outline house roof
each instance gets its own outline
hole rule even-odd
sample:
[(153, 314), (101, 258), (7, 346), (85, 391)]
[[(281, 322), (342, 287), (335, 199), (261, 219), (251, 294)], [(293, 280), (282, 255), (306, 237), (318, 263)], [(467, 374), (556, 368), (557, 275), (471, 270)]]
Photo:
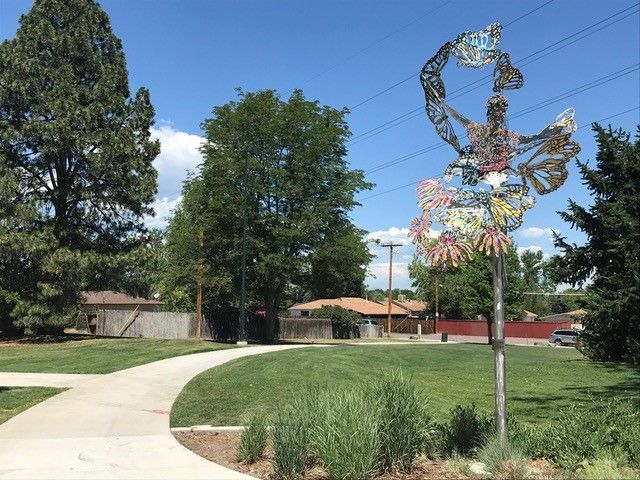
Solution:
[(554, 319), (567, 318), (571, 318), (580, 317), (586, 314), (588, 312), (583, 309), (578, 309), (573, 311), (556, 314), (551, 315), (543, 317), (541, 320), (549, 321), (553, 321)]
[(155, 300), (151, 300), (139, 297), (134, 297), (123, 293), (111, 291), (88, 291), (82, 293), (85, 305), (162, 305), (162, 302)]
[[(388, 309), (387, 304), (382, 304), (357, 297), (341, 297), (332, 299), (320, 299), (304, 303), (294, 304), (289, 310), (293, 309), (298, 310), (314, 310), (326, 306), (338, 306), (358, 313), (364, 315), (387, 315)], [(406, 316), (408, 311), (392, 303), (391, 314), (398, 316)]]
[[(427, 310), (427, 305), (425, 302), (417, 300), (406, 300), (402, 301), (398, 300), (393, 300), (393, 303), (408, 311), (413, 312), (423, 312)], [(379, 302), (382, 303), (386, 306), (386, 302)]]

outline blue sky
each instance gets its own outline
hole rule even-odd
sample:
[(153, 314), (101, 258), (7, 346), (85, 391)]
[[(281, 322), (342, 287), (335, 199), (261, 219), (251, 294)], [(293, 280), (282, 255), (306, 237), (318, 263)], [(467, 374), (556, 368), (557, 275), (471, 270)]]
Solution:
[[(640, 90), (637, 65), (640, 60), (640, 19), (636, 1), (548, 0), (496, 2), (438, 1), (283, 1), (103, 0), (101, 4), (110, 16), (115, 33), (122, 39), (127, 57), (131, 88), (149, 87), (158, 118), (153, 134), (162, 141), (162, 155), (155, 161), (161, 174), (157, 204), (158, 218), (148, 223), (158, 226), (179, 198), (180, 183), (197, 164), (202, 120), (210, 115), (212, 107), (233, 99), (238, 85), (247, 91), (274, 88), (285, 97), (298, 86), (308, 97), (336, 107), (351, 107), (415, 73), (415, 77), (351, 111), (348, 120), (355, 137), (349, 144), (349, 161), (352, 167), (368, 170), (440, 142), (424, 113), (408, 114), (405, 122), (372, 136), (366, 132), (424, 105), (424, 99), (417, 75), (422, 65), (443, 43), (465, 30), (477, 30), (496, 20), (505, 25), (500, 48), (510, 52), (513, 63), (595, 23), (602, 22), (528, 59), (521, 69), (525, 77), (525, 87), (508, 95), (512, 114), (532, 106), (617, 72), (621, 77), (511, 120), (509, 128), (521, 132), (535, 132), (553, 121), (556, 115), (569, 106), (575, 107), (578, 126), (633, 109), (606, 122), (633, 132), (639, 120)], [(354, 222), (378, 239), (405, 239), (405, 229), (418, 210), (412, 183), (439, 174), (455, 155), (453, 149), (443, 146), (366, 175), (377, 187), (360, 195), (362, 205), (352, 215)], [(555, 229), (579, 244), (584, 238), (569, 228), (555, 212), (565, 208), (569, 197), (585, 205), (590, 200), (573, 164), (565, 187), (540, 199), (536, 207), (526, 213), (524, 226), (514, 235), (519, 246), (542, 249), (547, 255), (553, 251), (549, 230)], [(22, 0), (0, 0), (0, 39), (12, 38), (18, 26), (19, 16), (29, 10), (31, 2)], [(472, 118), (483, 119), (485, 99), (490, 95), (490, 86), (484, 86), (452, 100), (453, 105)], [(450, 92), (490, 72), (458, 69), (451, 61), (443, 75)], [(397, 250), (395, 286), (409, 286), (406, 265), (414, 252), (409, 244)], [(589, 126), (579, 129), (574, 138), (582, 145), (581, 160), (594, 160), (595, 146)], [(370, 286), (385, 288), (386, 253), (377, 251), (380, 255), (371, 266)], [(539, 10), (515, 20), (539, 6)]]

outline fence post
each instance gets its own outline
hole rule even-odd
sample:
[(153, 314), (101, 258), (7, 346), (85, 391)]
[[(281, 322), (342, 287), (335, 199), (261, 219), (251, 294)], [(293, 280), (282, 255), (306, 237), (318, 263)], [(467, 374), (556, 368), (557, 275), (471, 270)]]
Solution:
[(417, 332), (418, 338), (420, 341), (421, 337), (421, 325), (419, 322), (417, 326)]

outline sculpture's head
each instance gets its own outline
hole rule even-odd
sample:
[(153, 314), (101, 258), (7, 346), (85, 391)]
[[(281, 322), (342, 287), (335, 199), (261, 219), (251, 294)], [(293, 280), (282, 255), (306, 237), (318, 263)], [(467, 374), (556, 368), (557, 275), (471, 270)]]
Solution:
[(505, 125), (506, 119), (506, 113), (508, 106), (508, 99), (503, 95), (498, 93), (491, 96), (486, 103), (487, 111), (487, 123), (493, 128), (499, 128)]

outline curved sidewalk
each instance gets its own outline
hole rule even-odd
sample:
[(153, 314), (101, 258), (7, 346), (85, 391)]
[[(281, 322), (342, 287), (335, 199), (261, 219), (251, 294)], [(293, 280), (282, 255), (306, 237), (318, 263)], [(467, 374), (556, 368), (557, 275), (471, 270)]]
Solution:
[(277, 345), (239, 348), (175, 357), (105, 375), (86, 381), (31, 408), (0, 425), (0, 478), (5, 479), (214, 479), (251, 479), (252, 477), (227, 469), (200, 457), (180, 445), (171, 434), (169, 426), (169, 412), (176, 397), (187, 382), (202, 371), (240, 357), (294, 348), (302, 348), (308, 345)]

